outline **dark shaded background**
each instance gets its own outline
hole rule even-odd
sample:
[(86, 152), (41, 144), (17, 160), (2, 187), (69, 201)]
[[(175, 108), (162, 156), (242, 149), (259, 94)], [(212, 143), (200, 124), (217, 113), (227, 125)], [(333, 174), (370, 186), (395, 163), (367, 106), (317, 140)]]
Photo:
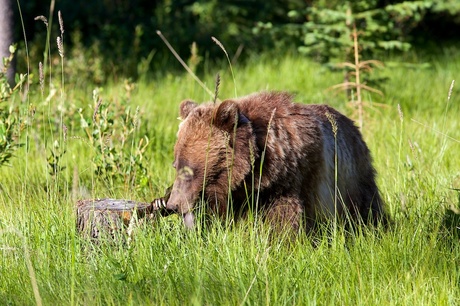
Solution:
[[(217, 37), (223, 44), (231, 56), (236, 53), (238, 49), (243, 50), (238, 60), (243, 62), (251, 54), (265, 52), (281, 55), (287, 52), (296, 52), (296, 48), (302, 43), (301, 38), (288, 30), (287, 25), (302, 25), (309, 17), (288, 18), (288, 14), (292, 9), (301, 11), (308, 7), (319, 5), (333, 8), (344, 1), (325, 1), (313, 0), (308, 1), (296, 0), (254, 0), (226, 1), (208, 0), (204, 1), (172, 0), (151, 1), (145, 0), (100, 0), (96, 1), (74, 0), (61, 0), (55, 2), (50, 43), (54, 55), (56, 38), (60, 34), (56, 12), (61, 11), (64, 21), (65, 32), (64, 38), (67, 54), (72, 50), (74, 57), (79, 52), (88, 58), (99, 56), (108, 73), (116, 73), (136, 77), (139, 73), (138, 63), (143, 59), (149, 70), (160, 73), (165, 69), (182, 69), (155, 32), (160, 29), (184, 59), (190, 58), (192, 42), (196, 42), (198, 49), (198, 56), (206, 60), (223, 59), (223, 53), (211, 39), (211, 35)], [(443, 43), (457, 42), (460, 31), (460, 18), (458, 13), (440, 9), (425, 13), (423, 20), (407, 25), (407, 31), (402, 31), (404, 38), (420, 48), (425, 48), (428, 52)], [(48, 17), (50, 13), (50, 1), (38, 0), (21, 0), (20, 2), (31, 61), (37, 62), (42, 58), (46, 43), (46, 28), (42, 21), (35, 21), (34, 17), (41, 15)], [(15, 16), (14, 21), (14, 38), (23, 49), (24, 37), (16, 2), (14, 2)], [(403, 1), (384, 1), (371, 0), (354, 2), (355, 7), (359, 5), (373, 9), (381, 8), (386, 5)], [(451, 0), (439, 0), (448, 6)], [(144, 60), (152, 53), (152, 61)]]

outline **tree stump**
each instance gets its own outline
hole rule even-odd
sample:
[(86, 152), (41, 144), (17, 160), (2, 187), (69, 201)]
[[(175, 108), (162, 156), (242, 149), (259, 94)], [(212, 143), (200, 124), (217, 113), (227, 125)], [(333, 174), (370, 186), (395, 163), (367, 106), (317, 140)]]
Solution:
[(101, 199), (79, 200), (76, 205), (77, 211), (77, 228), (79, 232), (85, 236), (88, 236), (95, 240), (99, 239), (104, 235), (108, 235), (108, 237), (115, 238), (116, 234), (128, 230), (136, 220), (143, 219), (152, 219), (155, 211), (163, 210), (165, 203), (164, 198), (157, 199), (150, 203), (138, 202), (130, 200), (114, 199), (107, 198)]

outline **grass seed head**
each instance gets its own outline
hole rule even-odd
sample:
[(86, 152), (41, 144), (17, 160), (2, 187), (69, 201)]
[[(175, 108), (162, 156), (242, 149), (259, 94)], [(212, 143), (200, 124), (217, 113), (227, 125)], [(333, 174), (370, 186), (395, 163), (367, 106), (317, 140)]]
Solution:
[(61, 36), (63, 35), (64, 31), (64, 25), (62, 17), (61, 11), (58, 11), (58, 19), (60, 28)]
[(452, 80), (451, 86), (450, 86), (448, 94), (448, 101), (450, 101), (451, 96), (453, 89), (455, 81), (456, 80)]
[(38, 16), (33, 19), (37, 21), (42, 21), (46, 26), (47, 28), (48, 26), (48, 22), (46, 17), (42, 15)]
[(64, 56), (64, 48), (63, 43), (61, 37), (58, 36), (57, 39), (57, 45), (59, 54), (62, 59)]
[(44, 82), (45, 82), (43, 66), (42, 62), (39, 62), (39, 77), (40, 89), (43, 96), (44, 93)]

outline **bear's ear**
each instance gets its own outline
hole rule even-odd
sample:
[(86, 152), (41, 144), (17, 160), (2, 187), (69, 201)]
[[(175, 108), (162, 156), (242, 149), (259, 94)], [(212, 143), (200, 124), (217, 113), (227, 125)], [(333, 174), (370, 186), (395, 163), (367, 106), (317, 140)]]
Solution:
[(189, 100), (185, 100), (180, 103), (179, 111), (179, 115), (181, 120), (185, 120), (185, 119), (189, 114), (197, 105), (198, 104), (193, 101)]
[(244, 115), (240, 114), (237, 104), (231, 100), (225, 100), (219, 104), (215, 111), (213, 121), (215, 126), (221, 129), (229, 132), (233, 130), (235, 126), (235, 124), (240, 125), (249, 122), (249, 121)]

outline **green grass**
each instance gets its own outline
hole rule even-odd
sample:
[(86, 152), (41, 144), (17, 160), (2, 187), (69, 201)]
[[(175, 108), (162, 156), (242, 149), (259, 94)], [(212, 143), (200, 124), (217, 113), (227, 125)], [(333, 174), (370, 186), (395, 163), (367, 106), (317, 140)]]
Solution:
[[(458, 78), (460, 56), (434, 58), (430, 69), (420, 70), (395, 66), (376, 73), (389, 79), (380, 85), (386, 97), (366, 97), (389, 107), (366, 109), (364, 136), (372, 152), (378, 174), (378, 183), (394, 222), (392, 229), (387, 231), (376, 230), (350, 237), (340, 231), (334, 235), (320, 235), (315, 243), (303, 236), (291, 245), (280, 237), (270, 240), (265, 228), (243, 222), (232, 228), (223, 227), (217, 222), (202, 230), (186, 231), (177, 217), (160, 218), (154, 225), (142, 224), (135, 230), (134, 239), (129, 246), (106, 241), (94, 246), (75, 230), (75, 197), (113, 197), (147, 201), (162, 195), (163, 191), (174, 179), (172, 164), (179, 102), (187, 97), (206, 102), (212, 99), (187, 75), (170, 75), (138, 83), (128, 98), (123, 82), (106, 85), (100, 96), (115, 109), (120, 106), (140, 107), (140, 123), (127, 146), (133, 153), (140, 138), (147, 134), (150, 142), (143, 157), (147, 158), (148, 184), (141, 186), (120, 181), (110, 184), (94, 172), (93, 159), (98, 153), (88, 142), (80, 125), (79, 108), (90, 118), (93, 104), (90, 83), (80, 87), (65, 83), (64, 109), (59, 109), (59, 93), (47, 103), (42, 99), (38, 85), (33, 84), (27, 102), (14, 101), (24, 116), (28, 107), (37, 110), (29, 127), (21, 132), (21, 141), (28, 144), (17, 151), (9, 166), (0, 167), (0, 305), (60, 304), (67, 305), (131, 304), (174, 305), (240, 305), (313, 305), (452, 305), (460, 303), (460, 253), (457, 216), (447, 208), (459, 205), (458, 193), (450, 188), (460, 188), (460, 162), (459, 91), (456, 83), (449, 102), (447, 96), (452, 80)], [(351, 116), (352, 110), (345, 106), (344, 96), (334, 96), (327, 88), (342, 81), (340, 74), (332, 74), (318, 65), (303, 58), (288, 56), (282, 59), (255, 58), (245, 67), (233, 67), (239, 95), (261, 90), (288, 90), (296, 93), (298, 102), (328, 103)], [(224, 64), (201, 77), (212, 91), (216, 71), (221, 70), (220, 98), (233, 97), (235, 90), (229, 68)], [(47, 158), (55, 140), (66, 150), (59, 165), (66, 167), (53, 178), (49, 173)], [(59, 120), (61, 114), (69, 131), (64, 144)], [(402, 107), (403, 121), (397, 110), (398, 103)], [(72, 188), (77, 181), (81, 189)]]

